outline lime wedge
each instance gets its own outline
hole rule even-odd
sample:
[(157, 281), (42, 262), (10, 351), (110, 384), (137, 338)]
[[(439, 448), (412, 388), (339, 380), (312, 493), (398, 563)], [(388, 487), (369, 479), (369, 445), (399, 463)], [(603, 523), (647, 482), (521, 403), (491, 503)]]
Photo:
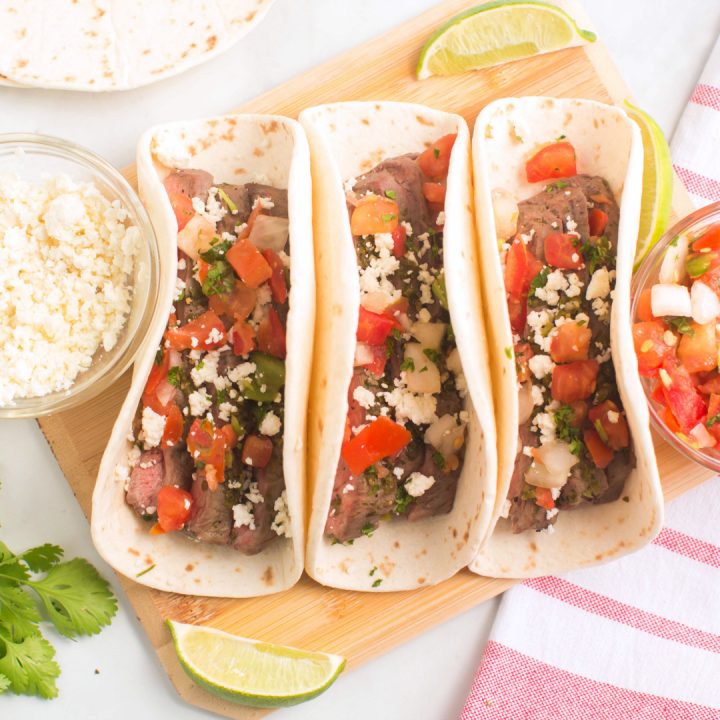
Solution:
[(672, 166), (669, 147), (661, 129), (649, 115), (625, 100), (626, 113), (640, 126), (644, 153), (643, 184), (641, 214), (635, 260), (635, 270), (667, 228), (671, 211), (673, 180)]
[(468, 10), (452, 18), (440, 27), (428, 40), (422, 50), (417, 67), (417, 75), (420, 80), (433, 75), (451, 75), (470, 70), (476, 70), (507, 62), (595, 41), (596, 35), (589, 31), (580, 29), (572, 18), (559, 8), (544, 2), (508, 0), (495, 0)]
[(333, 683), (345, 666), (345, 659), (339, 656), (267, 643), (237, 636), (209, 627), (185, 624), (168, 620), (178, 659), (189, 676), (198, 684), (214, 694), (237, 703), (258, 707), (281, 707), (301, 703), (322, 693)]

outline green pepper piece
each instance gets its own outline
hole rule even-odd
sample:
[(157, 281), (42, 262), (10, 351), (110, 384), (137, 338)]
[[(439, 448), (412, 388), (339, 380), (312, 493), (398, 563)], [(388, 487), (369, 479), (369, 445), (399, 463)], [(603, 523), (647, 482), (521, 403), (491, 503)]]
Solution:
[(253, 376), (244, 380), (243, 385), (244, 395), (249, 399), (258, 402), (272, 402), (285, 382), (285, 365), (283, 360), (262, 352), (255, 352), (250, 354), (250, 361), (256, 365), (256, 370)]
[(687, 259), (686, 268), (688, 275), (692, 278), (698, 278), (710, 269), (711, 263), (711, 258), (707, 255), (697, 255)]
[(432, 293), (443, 308), (447, 310), (448, 308), (448, 302), (445, 282), (444, 273), (440, 273), (434, 280), (431, 286)]

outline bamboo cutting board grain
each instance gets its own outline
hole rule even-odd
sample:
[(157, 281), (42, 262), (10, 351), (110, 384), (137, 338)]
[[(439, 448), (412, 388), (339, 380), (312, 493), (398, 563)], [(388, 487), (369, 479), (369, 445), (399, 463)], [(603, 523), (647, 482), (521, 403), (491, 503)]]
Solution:
[[(306, 577), (293, 589), (273, 596), (246, 600), (192, 598), (150, 590), (123, 578), (123, 585), (149, 637), (178, 692), (189, 702), (232, 718), (258, 718), (266, 712), (240, 707), (216, 698), (196, 687), (179, 667), (163, 618), (195, 623), (206, 623), (244, 636), (342, 654), (351, 669), (439, 623), (507, 589), (512, 582), (480, 578), (465, 571), (440, 585), (404, 593), (366, 594), (326, 589)], [(587, 98), (619, 103), (630, 95), (602, 45), (598, 43), (460, 76), (415, 81), (413, 71), (420, 48), (429, 34), (446, 18), (475, 4), (474, 0), (448, 0), (409, 23), (267, 93), (243, 106), (240, 111), (279, 113), (295, 117), (301, 109), (314, 104), (344, 100), (397, 100), (417, 102), (463, 114), (471, 124), (481, 108), (496, 97), (535, 94)], [(129, 384), (129, 374), (102, 396), (85, 405), (39, 422), (84, 512), (89, 515), (92, 490), (102, 452)], [(659, 440), (656, 447), (666, 497), (673, 498), (710, 477), (711, 473), (687, 461)], [(677, 181), (673, 207), (676, 217), (688, 213), (693, 206)], [(587, 25), (582, 9), (572, 0), (561, 3), (583, 25)], [(124, 173), (134, 183), (134, 168)]]

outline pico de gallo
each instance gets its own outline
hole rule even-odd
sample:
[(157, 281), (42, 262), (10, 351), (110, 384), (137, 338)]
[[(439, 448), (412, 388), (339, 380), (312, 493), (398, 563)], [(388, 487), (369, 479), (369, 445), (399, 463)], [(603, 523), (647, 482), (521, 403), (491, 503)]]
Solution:
[(439, 138), (421, 153), (388, 158), (367, 173), (346, 183), (348, 212), (357, 258), (360, 287), (360, 308), (356, 334), (355, 367), (348, 391), (349, 411), (325, 529), (326, 536), (334, 542), (350, 542), (363, 535), (371, 535), (383, 517), (400, 517), (413, 521), (451, 511), (464, 458), (464, 444), (468, 414), (464, 407), (465, 383), (450, 321), (443, 268), (443, 237), (445, 192), (454, 134)]
[(640, 375), (650, 384), (651, 401), (670, 432), (692, 448), (712, 453), (720, 441), (720, 389), (718, 327), (720, 320), (720, 225), (715, 224), (691, 235), (682, 233), (671, 241), (664, 254), (656, 282), (641, 291), (637, 299), (633, 337)]
[(518, 380), (519, 412), (518, 448), (504, 512), (516, 534), (530, 529), (552, 532), (559, 512), (586, 503), (598, 504), (613, 501), (621, 495), (627, 477), (635, 463), (626, 416), (618, 393), (610, 347), (610, 319), (614, 284), (619, 210), (611, 190), (604, 178), (577, 174), (575, 148), (565, 137), (537, 149), (526, 163), (525, 172), (529, 183), (547, 183), (542, 191), (518, 204), (516, 233), (501, 246), (506, 297), (515, 346), (504, 351), (515, 360)]
[(163, 181), (178, 224), (178, 268), (173, 308), (140, 401), (133, 425), (133, 461), (126, 487), (126, 502), (137, 514), (148, 521), (151, 534), (182, 532), (205, 543), (228, 545), (247, 555), (258, 553), (279, 536), (290, 536), (282, 458), (283, 454), (284, 392), (289, 276), (287, 191), (251, 182), (244, 185), (215, 184), (212, 176), (201, 169), (172, 170)]

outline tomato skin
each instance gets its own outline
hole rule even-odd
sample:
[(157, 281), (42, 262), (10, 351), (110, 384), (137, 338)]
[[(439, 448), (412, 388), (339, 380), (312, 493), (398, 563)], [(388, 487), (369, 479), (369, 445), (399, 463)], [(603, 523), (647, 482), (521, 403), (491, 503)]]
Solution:
[(161, 448), (175, 447), (182, 437), (184, 426), (184, 418), (180, 409), (176, 403), (172, 403), (170, 406), (166, 416), (166, 420), (161, 442)]
[(551, 510), (555, 508), (555, 502), (552, 496), (551, 490), (547, 488), (535, 487), (535, 501), (537, 505), (547, 510)]
[(219, 433), (224, 437), (226, 448), (232, 448), (236, 446), (238, 442), (238, 436), (230, 424), (226, 424), (219, 428)]
[(381, 415), (342, 446), (341, 453), (342, 457), (353, 475), (359, 475), (377, 461), (400, 452), (412, 439), (410, 432), (385, 416)]
[(522, 294), (528, 269), (528, 251), (524, 242), (517, 238), (511, 245), (506, 254), (505, 261), (504, 276), (506, 292), (516, 295)]
[(246, 238), (239, 238), (227, 252), (225, 257), (242, 281), (250, 288), (256, 288), (272, 277), (273, 271), (265, 258), (255, 246)]
[(241, 280), (237, 280), (233, 290), (230, 294), (213, 294), (209, 296), (209, 308), (219, 316), (227, 316), (236, 320), (243, 320), (248, 317), (255, 307), (257, 299), (257, 291), (244, 284)]
[[(607, 400), (590, 409), (588, 415), (590, 422), (594, 424), (599, 421), (608, 439), (606, 444), (612, 449), (616, 451), (629, 446), (629, 432), (626, 418), (614, 402)], [(616, 423), (610, 422), (609, 413), (616, 413), (618, 417)]]
[(698, 389), (701, 393), (706, 394), (720, 394), (720, 375), (714, 373), (714, 375), (705, 380), (706, 381), (698, 385)]
[(196, 264), (197, 266), (197, 276), (200, 283), (204, 283), (207, 277), (210, 267), (209, 263), (202, 259), (198, 259)]
[(265, 468), (270, 461), (273, 449), (273, 442), (268, 438), (263, 436), (253, 435), (248, 435), (243, 444), (241, 458), (243, 463), (250, 465), (257, 468)]
[(218, 431), (211, 420), (196, 418), (190, 427), (187, 438), (187, 449), (196, 465), (202, 462), (205, 466), (205, 474), (209, 489), (213, 491), (217, 489), (218, 484), (224, 482), (226, 439), (224, 435)]
[(376, 346), (383, 345), (393, 329), (400, 327), (399, 323), (393, 318), (385, 314), (379, 314), (367, 310), (360, 305), (358, 325), (356, 335), (356, 339), (360, 342)]
[(680, 426), (677, 420), (674, 416), (670, 408), (665, 406), (662, 414), (664, 422), (673, 433), (678, 433), (682, 431)]
[(242, 321), (238, 321), (233, 325), (232, 332), (232, 341), (233, 353), (238, 356), (246, 356), (255, 349), (256, 343), (255, 330), (246, 322)]
[(446, 178), (448, 173), (451, 154), (457, 135), (455, 134), (449, 134), (438, 139), (419, 156), (417, 161), (420, 168), (424, 175), (432, 180), (442, 180)]
[(667, 373), (670, 379), (670, 386), (663, 385), (663, 394), (667, 405), (676, 419), (682, 430), (686, 434), (705, 417), (707, 409), (705, 401), (698, 392), (686, 368), (678, 364), (674, 357), (666, 357), (663, 362), (663, 368)]
[[(706, 426), (708, 421), (719, 413), (720, 413), (720, 394), (716, 393), (711, 393), (708, 399), (708, 404)], [(707, 429), (716, 440), (720, 441), (720, 422), (715, 422)]]
[(550, 353), (552, 360), (557, 363), (568, 362), (578, 360), (584, 360), (588, 359), (589, 347), (592, 337), (592, 332), (588, 327), (582, 326), (574, 322), (569, 322), (563, 324), (557, 328), (557, 333), (552, 337)]
[(422, 191), (425, 198), (431, 203), (444, 204), (446, 195), (446, 187), (443, 183), (431, 182), (427, 182), (422, 184)]
[(275, 308), (271, 307), (265, 317), (261, 322), (257, 330), (257, 337), (258, 349), (261, 351), (282, 359), (286, 358), (286, 339), (285, 330)]
[[(217, 348), (224, 344), (226, 340), (224, 324), (212, 310), (209, 310), (183, 326), (169, 329), (165, 335), (171, 348), (178, 350), (186, 350), (190, 349), (207, 350)], [(211, 334), (215, 338), (211, 340)], [(192, 344), (195, 338), (196, 343)]]
[(284, 266), (279, 256), (271, 249), (266, 249), (262, 254), (272, 270), (272, 274), (270, 280), (270, 287), (272, 292), (273, 300), (277, 303), (281, 305), (287, 301), (288, 293), (285, 278)]
[(583, 267), (583, 260), (582, 255), (576, 247), (575, 244), (578, 240), (575, 236), (564, 233), (556, 232), (547, 235), (544, 241), (544, 245), (545, 257), (547, 264), (560, 269), (579, 269)]
[(664, 340), (664, 335), (666, 331), (664, 324), (657, 320), (636, 322), (632, 327), (633, 341), (638, 360), (638, 370), (641, 375), (647, 377), (655, 376), (665, 357), (674, 355), (675, 347), (667, 345)]
[(651, 300), (652, 292), (652, 288), (645, 288), (640, 294), (637, 304), (637, 316), (639, 321), (648, 322), (655, 319), (652, 313), (652, 305)]
[(238, 239), (245, 239), (249, 237), (257, 217), (262, 214), (263, 208), (259, 202), (257, 202), (252, 209), (244, 228), (238, 234)]
[(707, 230), (697, 239), (692, 244), (692, 248), (695, 253), (700, 252), (703, 250), (720, 250), (720, 224), (714, 224), (707, 228)]
[(192, 203), (192, 199), (183, 193), (168, 192), (168, 196), (176, 219), (179, 233), (184, 228), (195, 213)]
[(162, 352), (162, 359), (160, 364), (154, 362), (151, 369), (143, 392), (143, 396), (154, 394), (161, 382), (167, 378), (169, 368), (170, 354), (168, 350), (164, 349)]
[(586, 447), (596, 467), (603, 469), (607, 467), (613, 459), (614, 455), (613, 451), (603, 442), (597, 431), (593, 428), (588, 428), (583, 433), (583, 439)]
[(601, 236), (607, 225), (609, 218), (607, 213), (598, 208), (592, 208), (589, 212), (589, 232), (591, 236), (596, 237)]
[(364, 236), (385, 233), (392, 233), (399, 224), (399, 208), (395, 200), (375, 195), (368, 195), (359, 199), (351, 215), (351, 231), (353, 236)]
[(677, 350), (677, 356), (679, 361), (690, 373), (710, 371), (717, 368), (718, 362), (715, 322), (700, 325), (694, 322), (691, 325), (693, 332), (681, 335)]
[(157, 506), (158, 524), (164, 532), (171, 532), (181, 530), (189, 518), (191, 513), (193, 502), (192, 495), (188, 492), (173, 485), (167, 485), (162, 487), (158, 493), (157, 502)]
[(508, 295), (507, 302), (511, 328), (516, 334), (522, 334), (525, 327), (527, 315), (527, 302), (525, 296)]
[(547, 145), (534, 154), (526, 164), (526, 173), (527, 181), (531, 183), (554, 179), (570, 177), (577, 174), (576, 165), (576, 157), (574, 148), (568, 141), (562, 141)]
[(407, 231), (403, 224), (399, 224), (392, 233), (393, 245), (393, 255), (398, 259), (404, 256)]
[(595, 391), (599, 367), (596, 360), (583, 360), (555, 366), (552, 372), (551, 394), (553, 399), (565, 403), (570, 403), (587, 398)]

